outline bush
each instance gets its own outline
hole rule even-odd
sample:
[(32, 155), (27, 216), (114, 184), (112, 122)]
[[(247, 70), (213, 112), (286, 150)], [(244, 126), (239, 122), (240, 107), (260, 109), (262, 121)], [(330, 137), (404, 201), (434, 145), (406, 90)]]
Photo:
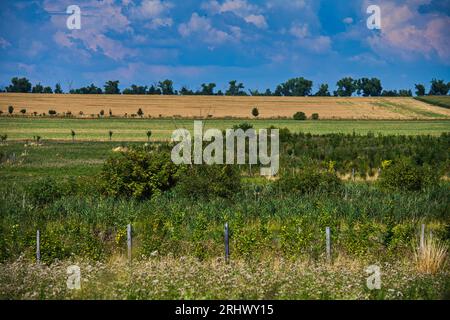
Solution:
[(116, 197), (124, 196), (139, 199), (144, 199), (172, 188), (177, 183), (179, 168), (171, 161), (169, 153), (150, 153), (139, 150), (130, 150), (132, 151), (122, 153), (121, 156), (109, 158), (103, 167), (101, 174), (102, 183), (101, 188), (106, 194)]
[(54, 110), (49, 110), (48, 113), (49, 115), (53, 115), (52, 116), (57, 114), (58, 113)]
[(231, 198), (236, 193), (241, 190), (241, 177), (239, 172), (235, 166), (225, 165), (198, 165), (196, 166), (190, 167), (186, 170), (184, 172), (177, 187), (178, 192), (182, 195), (195, 198), (216, 198), (214, 197)]
[(302, 120), (307, 120), (307, 117), (305, 113), (303, 112), (298, 112), (294, 114), (293, 119), (295, 120), (304, 121)]
[(48, 204), (53, 202), (63, 196), (63, 192), (61, 187), (59, 183), (55, 180), (51, 178), (47, 177), (47, 178), (37, 180), (27, 186), (25, 190), (27, 195), (34, 205), (40, 206)]
[(277, 182), (277, 189), (284, 192), (295, 192), (303, 194), (307, 193), (316, 192), (334, 193), (339, 191), (342, 186), (342, 182), (334, 172), (326, 172), (315, 169), (309, 169), (307, 170), (303, 169), (303, 170), (292, 175), (287, 174), (287, 175), (281, 177)]
[(409, 159), (402, 159), (394, 162), (382, 171), (378, 184), (382, 189), (391, 190), (418, 191), (438, 183), (439, 179), (439, 174), (429, 166), (418, 166)]
[(313, 113), (311, 119), (314, 120), (319, 120), (319, 114), (317, 113)]

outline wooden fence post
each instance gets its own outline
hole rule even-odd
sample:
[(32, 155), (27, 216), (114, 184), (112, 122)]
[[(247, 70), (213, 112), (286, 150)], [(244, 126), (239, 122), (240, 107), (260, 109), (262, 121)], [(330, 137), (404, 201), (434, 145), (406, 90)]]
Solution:
[(40, 232), (41, 231), (37, 230), (36, 237), (36, 260), (39, 265), (41, 259), (40, 244)]
[(131, 262), (132, 256), (132, 235), (131, 224), (128, 224), (127, 227), (127, 238), (128, 256), (128, 261)]
[(422, 251), (424, 250), (425, 238), (425, 224), (423, 224), (421, 225), (420, 242), (420, 250)]
[(224, 233), (225, 251), (225, 262), (228, 263), (229, 263), (229, 254), (230, 256), (229, 247), (229, 227), (228, 223), (225, 223)]
[(331, 242), (330, 227), (326, 227), (326, 251), (327, 261), (330, 262), (331, 262)]

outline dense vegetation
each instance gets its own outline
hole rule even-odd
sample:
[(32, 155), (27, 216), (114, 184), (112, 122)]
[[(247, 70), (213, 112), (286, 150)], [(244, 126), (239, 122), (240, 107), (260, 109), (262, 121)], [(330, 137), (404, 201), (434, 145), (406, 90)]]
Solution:
[[(257, 169), (246, 166), (190, 166), (176, 167), (166, 158), (171, 145), (162, 143), (144, 144), (124, 144), (120, 153), (111, 154), (112, 143), (95, 144), (67, 143), (65, 148), (52, 153), (52, 143), (26, 147), (29, 153), (44, 153), (47, 157), (27, 156), (11, 161), (10, 152), (24, 147), (18, 144), (3, 145), (0, 173), (4, 178), (0, 184), (0, 246), (2, 297), (24, 297), (29, 292), (12, 288), (24, 288), (18, 281), (35, 278), (44, 270), (25, 267), (26, 262), (35, 260), (36, 230), (41, 231), (41, 260), (47, 265), (45, 281), (25, 285), (40, 297), (66, 297), (72, 295), (64, 289), (54, 291), (45, 289), (44, 284), (58, 287), (58, 273), (62, 266), (59, 261), (76, 261), (80, 264), (95, 262), (95, 267), (88, 268), (91, 281), (81, 297), (174, 298), (187, 297), (322, 298), (354, 297), (369, 298), (444, 298), (449, 291), (448, 276), (448, 261), (431, 272), (422, 272), (414, 258), (421, 223), (426, 224), (427, 233), (432, 232), (433, 238), (448, 247), (450, 243), (450, 221), (449, 182), (439, 179), (448, 172), (450, 139), (448, 133), (438, 137), (424, 136), (324, 135), (294, 134), (282, 129), (282, 169), (279, 179), (271, 181), (256, 176)], [(358, 268), (374, 263), (383, 264), (388, 287), (395, 283), (403, 296), (391, 296), (386, 286), (378, 295), (362, 290), (364, 278)], [(161, 283), (151, 290), (143, 278), (123, 278), (120, 259), (110, 265), (109, 261), (126, 253), (126, 227), (130, 222), (133, 228), (133, 260), (136, 264), (136, 273), (152, 274), (152, 280)], [(222, 272), (240, 284), (229, 290), (215, 290), (206, 285), (216, 276), (206, 270), (221, 270), (228, 268)], [(325, 258), (325, 227), (331, 227), (332, 257), (336, 267), (348, 269), (348, 274), (321, 266)], [(212, 261), (223, 256), (223, 226), (226, 221), (230, 226), (231, 265), (227, 267), (220, 261)], [(246, 274), (261, 274), (270, 286), (257, 293), (245, 285)], [(191, 281), (177, 276), (176, 271), (204, 279), (205, 285), (196, 286), (190, 296), (178, 290)], [(14, 176), (15, 168), (26, 168), (27, 177)], [(285, 286), (291, 281), (303, 283), (310, 289)], [(355, 181), (342, 179), (356, 168)], [(376, 182), (362, 181), (372, 174), (379, 177)], [(352, 289), (343, 289), (343, 283), (352, 284)], [(280, 272), (278, 280), (267, 276)], [(306, 283), (305, 269), (312, 274)], [(117, 279), (109, 285), (105, 278)], [(52, 165), (45, 169), (45, 161)], [(327, 286), (319, 284), (327, 279)]]
[[(383, 90), (381, 80), (377, 78), (368, 78), (354, 79), (350, 77), (346, 77), (337, 81), (336, 86), (336, 90), (330, 93), (328, 84), (320, 84), (317, 92), (313, 93), (313, 81), (306, 79), (303, 77), (289, 79), (285, 82), (278, 85), (275, 90), (267, 89), (263, 92), (249, 89), (247, 92), (243, 83), (233, 80), (228, 83), (228, 87), (223, 93), (221, 89), (215, 93), (214, 89), (218, 86), (214, 83), (205, 83), (201, 84), (201, 89), (194, 91), (185, 86), (179, 90), (175, 90), (173, 81), (169, 79), (163, 80), (149, 86), (145, 86), (133, 84), (130, 88), (125, 88), (122, 93), (119, 87), (119, 80), (112, 81), (112, 80), (106, 82), (102, 89), (93, 84), (88, 86), (69, 90), (70, 94), (106, 94), (147, 95), (208, 95), (245, 96), (249, 95), (256, 96), (320, 96), (324, 97), (329, 96), (349, 97), (355, 94), (367, 97), (371, 96), (376, 97), (380, 96), (393, 97), (399, 96), (404, 97), (409, 97), (413, 95), (411, 89), (389, 90)], [(56, 84), (55, 90), (48, 86), (44, 86), (39, 83), (33, 86), (27, 78), (21, 78), (15, 77), (11, 79), (11, 84), (5, 88), (5, 92), (34, 93), (63, 93), (60, 83)], [(446, 83), (442, 80), (432, 79), (428, 95), (447, 95), (450, 89), (450, 82)], [(424, 96), (426, 93), (424, 84), (415, 84), (416, 96)]]

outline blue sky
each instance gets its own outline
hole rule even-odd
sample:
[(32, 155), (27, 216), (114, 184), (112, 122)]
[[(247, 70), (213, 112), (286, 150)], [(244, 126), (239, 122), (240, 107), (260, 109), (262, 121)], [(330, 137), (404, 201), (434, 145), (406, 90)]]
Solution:
[[(24, 76), (35, 82), (53, 86), (59, 81), (66, 91), (70, 84), (74, 88), (93, 83), (101, 87), (106, 80), (119, 80), (122, 89), (134, 83), (146, 85), (168, 78), (174, 80), (176, 88), (185, 85), (195, 90), (204, 82), (216, 82), (219, 89), (225, 89), (229, 80), (235, 79), (245, 84), (246, 88), (264, 90), (290, 78), (302, 76), (314, 81), (314, 92), (322, 82), (330, 84), (330, 89), (334, 90), (336, 81), (344, 76), (361, 77), (380, 77), (385, 89), (413, 88), (415, 83), (428, 83), (434, 77), (450, 81), (450, 1), (422, 0), (393, 1), (271, 0), (264, 1), (248, 0), (169, 0), (119, 0), (115, 1), (77, 0), (14, 1), (2, 0), (0, 4), (0, 85), (5, 87), (13, 76)], [(367, 15), (366, 10), (370, 4), (380, 5), (382, 30), (369, 30), (366, 25)], [(68, 5), (78, 5), (81, 10), (81, 30), (69, 30), (66, 25)]]

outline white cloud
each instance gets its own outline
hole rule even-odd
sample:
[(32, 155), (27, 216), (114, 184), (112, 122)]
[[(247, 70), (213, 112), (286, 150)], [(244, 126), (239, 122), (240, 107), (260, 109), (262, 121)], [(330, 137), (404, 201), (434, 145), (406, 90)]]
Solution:
[(409, 1), (397, 4), (398, 3), (384, 1), (380, 3), (381, 11), (381, 22), (382, 28), (380, 33), (370, 36), (367, 40), (370, 47), (380, 55), (389, 56), (395, 55), (407, 60), (411, 60), (418, 56), (423, 56), (430, 59), (434, 56), (438, 56), (444, 62), (450, 63), (450, 38), (449, 33), (450, 17), (444, 14), (422, 14), (418, 12), (421, 5), (429, 3), (429, 0), (409, 0)]
[(219, 44), (224, 42), (233, 40), (234, 38), (229, 34), (221, 30), (214, 28), (211, 23), (211, 20), (205, 17), (200, 16), (195, 11), (188, 22), (180, 24), (178, 30), (182, 37), (187, 37), (192, 35), (196, 35), (200, 36), (203, 41), (210, 44)]
[(11, 44), (10, 42), (9, 42), (5, 39), (1, 37), (0, 38), (0, 48), (4, 49), (12, 45)]
[[(58, 30), (53, 36), (55, 42), (64, 47), (76, 47), (78, 42), (81, 42), (87, 51), (101, 53), (114, 60), (120, 60), (126, 57), (135, 55), (134, 50), (127, 48), (119, 41), (113, 39), (106, 34), (111, 31), (121, 34), (131, 31), (131, 24), (128, 18), (122, 12), (122, 7), (111, 0), (98, 1), (90, 0), (80, 5), (81, 13), (81, 30), (67, 30), (66, 25), (67, 15), (51, 15), (51, 22)], [(73, 4), (71, 0), (56, 1), (45, 0), (43, 7), (48, 12), (64, 12), (68, 5)]]
[(167, 15), (170, 10), (174, 5), (170, 2), (165, 2), (158, 0), (145, 0), (138, 6), (132, 7), (131, 12), (133, 17), (140, 19), (160, 19), (164, 16)]
[(254, 24), (255, 26), (259, 28), (264, 29), (268, 27), (265, 17), (261, 15), (253, 15), (253, 14), (244, 18), (244, 20), (248, 23)]
[(309, 34), (309, 28), (308, 24), (305, 24), (293, 23), (289, 31), (292, 36), (293, 34), (293, 36), (301, 39), (307, 37)]
[(229, 12), (232, 13), (241, 18), (248, 23), (252, 24), (261, 29), (267, 28), (267, 23), (266, 19), (262, 14), (262, 9), (255, 5), (249, 3), (245, 0), (227, 0), (220, 4), (217, 0), (212, 0), (202, 4), (201, 8), (207, 11), (212, 14), (221, 14)]
[(343, 19), (343, 23), (346, 24), (352, 24), (354, 21), (352, 17), (347, 17)]

